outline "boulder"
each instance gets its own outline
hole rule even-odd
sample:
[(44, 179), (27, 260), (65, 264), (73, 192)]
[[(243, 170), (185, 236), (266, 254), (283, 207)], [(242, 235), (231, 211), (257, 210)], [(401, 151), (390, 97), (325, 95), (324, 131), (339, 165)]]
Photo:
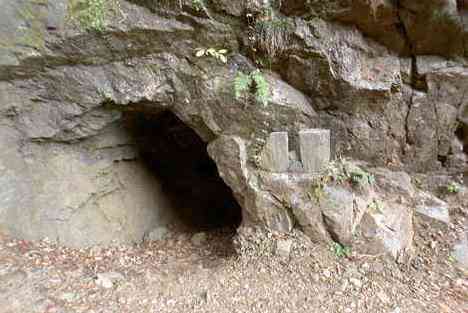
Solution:
[(466, 274), (468, 274), (468, 233), (465, 232), (465, 236), (454, 246), (452, 255), (453, 255), (457, 263), (457, 266)]
[(416, 201), (416, 212), (424, 216), (437, 221), (441, 222), (445, 224), (449, 224), (450, 222), (449, 207), (447, 203), (430, 194), (425, 192), (422, 192), (418, 194)]
[(413, 213), (411, 208), (395, 203), (380, 202), (377, 207), (373, 206), (363, 216), (357, 232), (357, 239), (352, 247), (361, 253), (374, 255), (377, 254), (389, 254), (398, 261), (405, 262), (412, 258), (414, 252), (412, 243), (414, 234), (413, 227)]

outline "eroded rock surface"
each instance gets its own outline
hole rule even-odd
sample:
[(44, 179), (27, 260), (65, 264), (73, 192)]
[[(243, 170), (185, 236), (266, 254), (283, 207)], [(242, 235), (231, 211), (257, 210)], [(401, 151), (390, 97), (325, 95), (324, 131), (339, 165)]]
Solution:
[[(126, 113), (135, 112), (155, 116), (169, 110), (208, 144), (208, 151), (221, 177), (230, 188), (243, 211), (243, 226), (261, 225), (286, 232), (298, 226), (313, 239), (355, 245), (369, 253), (389, 253), (397, 258), (411, 252), (413, 207), (417, 188), (406, 173), (420, 173), (426, 182), (439, 175), (458, 181), (467, 171), (468, 123), (468, 9), (464, 1), (418, 1), (282, 1), (281, 8), (271, 4), (273, 12), (288, 25), (281, 39), (286, 41), (270, 59), (251, 24), (263, 18), (262, 1), (217, 1), (196, 11), (188, 2), (183, 5), (165, 5), (143, 0), (118, 1), (119, 6), (106, 8), (103, 27), (99, 32), (81, 26), (73, 1), (0, 1), (0, 145), (0, 229), (15, 236), (32, 239), (47, 237), (65, 244), (77, 246), (141, 241), (145, 234), (167, 222), (171, 204), (165, 196), (160, 182), (143, 165), (134, 139), (126, 127)], [(305, 173), (300, 155), (299, 131), (316, 128), (330, 130), (332, 154), (366, 162), (363, 170), (374, 173), (376, 181), (363, 189), (349, 184), (358, 176), (348, 176), (345, 183), (327, 182), (314, 194), (318, 175)], [(239, 72), (252, 73), (260, 65), (267, 87), (268, 105), (259, 104), (249, 89), (242, 97), (236, 96), (234, 85)], [(261, 159), (273, 132), (289, 132), (288, 159), (283, 155), (276, 174)], [(198, 48), (227, 49), (227, 63), (218, 57), (195, 55)]]

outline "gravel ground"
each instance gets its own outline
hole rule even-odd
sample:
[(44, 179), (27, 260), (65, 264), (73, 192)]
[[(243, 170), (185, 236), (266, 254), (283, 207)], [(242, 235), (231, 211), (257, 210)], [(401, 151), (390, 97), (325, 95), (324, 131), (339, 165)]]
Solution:
[[(277, 234), (251, 233), (241, 239), (233, 240), (233, 231), (225, 230), (208, 232), (205, 240), (192, 241), (192, 232), (173, 228), (169, 237), (161, 241), (147, 242), (137, 247), (121, 246), (106, 248), (74, 249), (58, 246), (45, 241), (31, 242), (0, 236), (0, 312), (63, 312), (218, 312), (366, 312), (371, 313), (468, 312), (468, 278), (456, 268), (450, 255), (450, 247), (465, 228), (467, 216), (456, 214), (457, 218), (450, 228), (417, 220), (417, 232), (425, 235), (415, 237), (417, 254), (411, 263), (406, 265), (398, 264), (383, 256), (375, 257), (352, 254), (348, 257), (337, 257), (329, 247), (311, 244), (299, 232), (287, 237)], [(275, 252), (278, 242), (285, 243), (282, 253)], [(285, 252), (292, 243), (289, 257)], [(239, 249), (235, 242), (243, 242)]]

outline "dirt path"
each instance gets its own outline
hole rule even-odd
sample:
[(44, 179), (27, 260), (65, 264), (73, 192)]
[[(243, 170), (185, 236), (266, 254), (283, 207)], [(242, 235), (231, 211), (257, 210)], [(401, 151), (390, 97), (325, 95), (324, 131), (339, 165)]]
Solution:
[[(452, 240), (438, 229), (430, 227), (423, 232), (426, 236), (417, 238), (417, 255), (410, 265), (399, 265), (383, 257), (370, 257), (353, 255), (349, 258), (337, 257), (329, 248), (308, 243), (302, 238), (294, 236), (291, 257), (272, 256), (268, 247), (278, 239), (276, 235), (254, 239), (257, 248), (245, 251), (243, 256), (236, 255), (232, 246), (232, 232), (211, 232), (201, 245), (194, 245), (188, 232), (174, 232), (164, 241), (146, 243), (139, 247), (117, 247), (102, 249), (70, 249), (43, 242), (26, 242), (0, 236), (0, 312), (55, 312), (59, 313), (90, 312), (268, 312), (364, 312), (369, 313), (468, 312), (468, 280), (452, 265), (448, 248)], [(423, 222), (418, 227), (428, 227)]]

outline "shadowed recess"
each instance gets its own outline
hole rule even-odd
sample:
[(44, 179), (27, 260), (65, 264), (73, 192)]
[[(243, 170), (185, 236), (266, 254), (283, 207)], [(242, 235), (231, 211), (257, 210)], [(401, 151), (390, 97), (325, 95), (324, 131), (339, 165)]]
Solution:
[(235, 199), (230, 189), (219, 176), (215, 162), (210, 158), (207, 152), (207, 144), (189, 127), (170, 111), (165, 111), (157, 114), (134, 112), (125, 113), (125, 122), (135, 139), (141, 159), (162, 184), (163, 191), (168, 198), (174, 210), (175, 217), (184, 225), (198, 230), (206, 230), (224, 227), (231, 227), (236, 228), (240, 225), (242, 217), (241, 208)]

